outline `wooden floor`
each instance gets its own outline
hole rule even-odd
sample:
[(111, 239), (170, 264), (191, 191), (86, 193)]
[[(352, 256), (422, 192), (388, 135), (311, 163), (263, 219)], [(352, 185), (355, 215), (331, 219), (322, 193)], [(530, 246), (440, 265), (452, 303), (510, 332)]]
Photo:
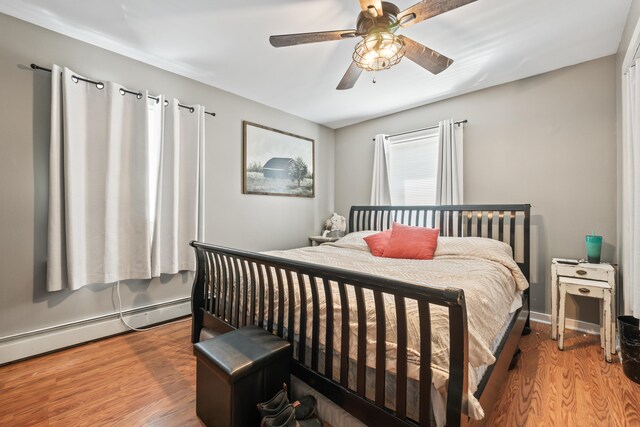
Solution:
[[(48, 425), (53, 426), (113, 425), (126, 426), (202, 426), (195, 414), (195, 362), (189, 337), (190, 323), (188, 319), (150, 331), (126, 334), (6, 366), (0, 368), (0, 426)], [(521, 340), (523, 355), (517, 368), (510, 373), (499, 400), (488, 421), (488, 426), (640, 426), (640, 386), (624, 377), (619, 363), (607, 364), (603, 359), (598, 337), (571, 332), (566, 335), (565, 351), (558, 352), (556, 342), (549, 339), (548, 325), (534, 325), (534, 332)]]
[(550, 340), (550, 325), (533, 324), (533, 332), (521, 340), (520, 348), (524, 352), (516, 369), (510, 372), (502, 393), (488, 420), (487, 426), (636, 426), (640, 426), (640, 386), (625, 377), (617, 357), (613, 357), (614, 363), (605, 363), (598, 336), (584, 334), (574, 331), (566, 330), (564, 351), (558, 351), (557, 342)]
[(195, 361), (190, 340), (191, 319), (186, 319), (144, 332), (135, 332), (106, 339), (10, 365), (0, 367), (0, 426), (22, 426), (31, 425), (66, 426), (202, 426), (195, 413)]

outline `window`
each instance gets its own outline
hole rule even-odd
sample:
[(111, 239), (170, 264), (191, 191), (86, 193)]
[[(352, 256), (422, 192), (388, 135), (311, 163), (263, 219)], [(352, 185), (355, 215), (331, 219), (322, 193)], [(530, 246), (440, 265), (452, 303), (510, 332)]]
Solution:
[(434, 205), (436, 200), (436, 188), (438, 168), (439, 132), (437, 126), (436, 128), (389, 138), (388, 154), (390, 196), (392, 205)]

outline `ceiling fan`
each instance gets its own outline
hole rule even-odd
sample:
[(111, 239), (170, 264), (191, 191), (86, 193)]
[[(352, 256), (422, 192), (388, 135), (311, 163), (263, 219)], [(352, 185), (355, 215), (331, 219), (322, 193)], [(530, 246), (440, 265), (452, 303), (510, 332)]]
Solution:
[(351, 38), (362, 37), (355, 47), (352, 57), (352, 62), (337, 87), (338, 91), (352, 88), (363, 71), (380, 71), (396, 65), (404, 56), (434, 74), (442, 72), (452, 64), (453, 60), (405, 36), (394, 34), (400, 27), (404, 28), (473, 2), (477, 0), (428, 0), (422, 1), (402, 11), (395, 5), (389, 2), (377, 0), (358, 0), (362, 9), (357, 18), (356, 29), (281, 35), (271, 36), (269, 40), (273, 47), (281, 47)]

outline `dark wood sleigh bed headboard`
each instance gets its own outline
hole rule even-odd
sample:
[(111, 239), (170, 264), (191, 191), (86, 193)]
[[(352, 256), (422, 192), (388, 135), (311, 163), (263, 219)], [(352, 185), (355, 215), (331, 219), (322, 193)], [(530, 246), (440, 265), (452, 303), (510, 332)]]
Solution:
[(440, 228), (440, 236), (457, 237), (484, 237), (499, 240), (508, 244), (512, 247), (514, 257), (528, 281), (530, 280), (530, 204), (488, 204), (486, 205), (449, 205), (427, 206), (352, 206), (349, 214), (348, 227), (349, 232), (373, 230), (382, 231), (391, 228), (393, 222), (397, 222), (407, 225), (435, 228)]

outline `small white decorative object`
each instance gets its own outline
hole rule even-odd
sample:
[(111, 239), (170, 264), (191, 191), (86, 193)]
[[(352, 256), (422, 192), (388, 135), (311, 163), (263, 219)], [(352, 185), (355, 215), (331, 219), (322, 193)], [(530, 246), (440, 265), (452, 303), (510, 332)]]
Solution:
[(346, 218), (334, 212), (331, 218), (327, 219), (324, 224), (322, 237), (326, 237), (328, 236), (333, 237), (342, 237), (345, 235), (346, 227)]
[(323, 225), (322, 237), (327, 237), (328, 233), (331, 231), (332, 223), (330, 218), (326, 220), (325, 221)]

